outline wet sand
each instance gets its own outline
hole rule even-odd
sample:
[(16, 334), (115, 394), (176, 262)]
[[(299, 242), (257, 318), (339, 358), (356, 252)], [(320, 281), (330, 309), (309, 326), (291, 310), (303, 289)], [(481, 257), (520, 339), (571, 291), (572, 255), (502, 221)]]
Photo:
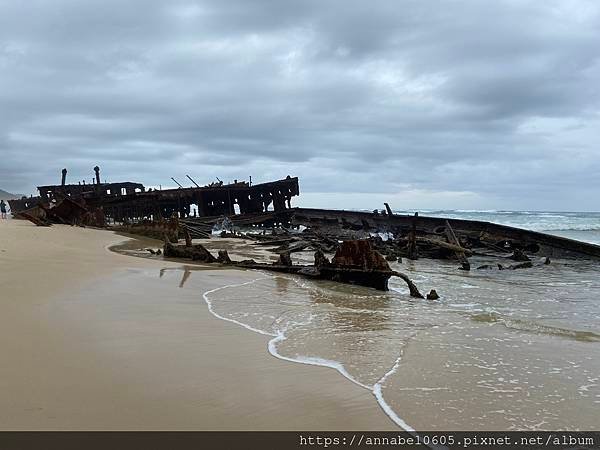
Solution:
[[(434, 302), (410, 298), (406, 287), (399, 279), (391, 278), (389, 292), (380, 292), (361, 287), (272, 273), (252, 283), (220, 290), (209, 295), (212, 309), (216, 314), (273, 336), (284, 333), (277, 345), (277, 354), (297, 360), (319, 361), (342, 370), (348, 378), (379, 394), (377, 398), (399, 425), (420, 430), (593, 430), (598, 428), (597, 408), (600, 403), (598, 306), (597, 299), (599, 291), (596, 264), (581, 260), (554, 260), (547, 266), (539, 255), (532, 269), (520, 271), (476, 270), (466, 273), (457, 269), (456, 262), (424, 259), (391, 264), (396, 270), (406, 271), (422, 290), (437, 288), (442, 297)], [(203, 243), (214, 251), (227, 246), (231, 254), (244, 255), (244, 243), (216, 239)], [(171, 273), (170, 284), (186, 280), (183, 290), (195, 285), (194, 275)], [(250, 245), (256, 257), (263, 261), (272, 260), (275, 254)], [(472, 257), (473, 267), (496, 262), (493, 258)], [(295, 261), (312, 259), (312, 252), (292, 254)]]
[[(129, 257), (108, 251), (107, 247), (123, 240), (121, 236), (105, 231), (59, 226), (41, 228), (22, 221), (0, 221), (0, 344), (2, 359), (0, 367), (0, 430), (90, 430), (94, 429), (115, 430), (274, 430), (397, 429), (380, 408), (370, 392), (348, 381), (333, 369), (292, 363), (276, 359), (267, 352), (268, 338), (216, 318), (209, 313), (200, 291), (181, 289), (181, 263)], [(229, 284), (244, 283), (257, 277), (256, 272), (232, 270), (194, 270), (194, 283), (208, 290)]]

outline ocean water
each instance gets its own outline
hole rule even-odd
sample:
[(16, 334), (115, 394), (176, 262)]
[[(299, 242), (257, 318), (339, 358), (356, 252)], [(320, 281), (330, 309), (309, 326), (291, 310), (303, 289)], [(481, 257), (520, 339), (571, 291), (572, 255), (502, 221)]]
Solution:
[[(491, 210), (480, 211), (472, 210), (421, 210), (418, 214), (429, 216), (485, 221), (547, 233), (598, 244), (600, 244), (600, 212), (560, 212), (538, 211), (513, 211)], [(394, 210), (398, 214), (414, 214), (415, 210)]]
[[(441, 297), (437, 302), (411, 298), (402, 280), (391, 278), (389, 292), (323, 281), (316, 282), (293, 276), (256, 272), (256, 278), (241, 285), (226, 285), (201, 293), (202, 299), (214, 316), (270, 337), (268, 351), (275, 357), (299, 363), (327, 366), (348, 380), (371, 392), (374, 400), (400, 428), (422, 430), (594, 430), (600, 427), (600, 284), (597, 262), (555, 259), (545, 266), (539, 256), (530, 270), (458, 270), (457, 262), (424, 260), (391, 263), (394, 269), (406, 273), (424, 293), (435, 288)], [(424, 214), (492, 221), (599, 243), (600, 214), (487, 211), (419, 211)], [(163, 280), (183, 285), (185, 279), (194, 290), (194, 275), (188, 272), (179, 275), (173, 272)], [(472, 267), (499, 262), (498, 258), (472, 257)], [(273, 255), (254, 250), (252, 256), (257, 259), (269, 260)], [(226, 243), (213, 238), (208, 245), (214, 251)], [(310, 260), (313, 256), (309, 252), (292, 255), (297, 260)]]
[(226, 286), (204, 294), (203, 298), (217, 317), (235, 322), (249, 329), (272, 337), (268, 350), (275, 356), (302, 363), (330, 366), (351, 381), (370, 391), (393, 421), (404, 429), (499, 429), (596, 429), (600, 424), (597, 412), (600, 405), (600, 309), (597, 302), (600, 286), (595, 267), (557, 264), (536, 268), (536, 273), (512, 271), (479, 271), (467, 274), (457, 270), (456, 265), (418, 261), (394, 267), (407, 273), (423, 291), (434, 287), (443, 298), (435, 302), (411, 298), (402, 282), (392, 281), (390, 292), (379, 292), (364, 288), (325, 282), (314, 282), (287, 276), (265, 274), (242, 286)]

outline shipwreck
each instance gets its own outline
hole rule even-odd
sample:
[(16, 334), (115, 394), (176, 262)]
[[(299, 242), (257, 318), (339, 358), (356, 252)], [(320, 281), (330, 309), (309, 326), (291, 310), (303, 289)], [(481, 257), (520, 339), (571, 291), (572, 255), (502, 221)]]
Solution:
[[(232, 265), (249, 269), (269, 270), (387, 290), (389, 277), (398, 276), (406, 282), (412, 296), (423, 298), (422, 294), (407, 276), (391, 268), (389, 262), (423, 258), (455, 260), (459, 270), (472, 270), (470, 259), (473, 255), (499, 259), (497, 264), (481, 266), (475, 269), (528, 269), (534, 267), (533, 257), (542, 258), (547, 265), (554, 258), (571, 258), (600, 259), (600, 246), (538, 232), (487, 222), (424, 216), (395, 214), (386, 202), (385, 209), (368, 212), (328, 209), (297, 208), (292, 206), (292, 199), (300, 194), (298, 178), (289, 176), (277, 181), (255, 184), (251, 180), (226, 183), (219, 180), (202, 186), (188, 175), (193, 186), (185, 187), (172, 178), (179, 187), (174, 189), (147, 189), (142, 183), (130, 182), (109, 183), (101, 181), (100, 170), (96, 165), (91, 182), (80, 181), (76, 184), (66, 184), (67, 170), (62, 169), (61, 184), (38, 186), (38, 196), (9, 201), (14, 218), (29, 220), (39, 226), (58, 224), (103, 227), (164, 240), (163, 250), (165, 257), (189, 259), (205, 263)], [(269, 264), (252, 261), (232, 261), (224, 250), (217, 258), (192, 239), (211, 239), (216, 228), (222, 229), (222, 236), (251, 240), (253, 245), (265, 246), (278, 255), (277, 263)], [(313, 251), (315, 260), (313, 265), (292, 264), (291, 254), (301, 251)], [(438, 297), (433, 290), (426, 296), (432, 300)]]

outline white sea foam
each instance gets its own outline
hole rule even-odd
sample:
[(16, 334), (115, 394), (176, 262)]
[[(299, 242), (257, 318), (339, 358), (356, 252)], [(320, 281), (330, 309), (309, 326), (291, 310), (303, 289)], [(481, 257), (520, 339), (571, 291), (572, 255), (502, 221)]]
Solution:
[(370, 236), (373, 237), (380, 237), (383, 241), (387, 241), (393, 239), (394, 239), (394, 234), (390, 232), (379, 232), (377, 233), (370, 233)]
[[(279, 343), (286, 340), (286, 335), (289, 325), (283, 329), (274, 333), (254, 327), (231, 318), (223, 316), (215, 311), (208, 295), (225, 289), (246, 286), (271, 277), (264, 276), (242, 283), (226, 285), (206, 291), (202, 295), (211, 314), (218, 318), (241, 326), (246, 329), (272, 338), (268, 343), (268, 350), (271, 355), (279, 359), (291, 362), (331, 368), (335, 370), (350, 381), (359, 386), (370, 391), (375, 397), (378, 403), (387, 416), (400, 427), (408, 432), (414, 433), (416, 431), (402, 419), (398, 415), (386, 401), (383, 395), (382, 390), (383, 385), (388, 378), (397, 371), (400, 363), (401, 357), (398, 358), (392, 368), (376, 383), (372, 386), (364, 384), (355, 378), (349, 373), (341, 362), (315, 357), (298, 355), (294, 357), (285, 356), (279, 353), (277, 347)], [(309, 324), (312, 318), (305, 322), (293, 322), (292, 325), (300, 326)]]
[(485, 213), (494, 214), (500, 212), (497, 210), (492, 210), (494, 209), (488, 210), (476, 210), (462, 209), (458, 209), (456, 210), (450, 210), (447, 212), (466, 213)]
[(277, 336), (277, 334), (272, 333), (259, 329), (255, 328), (244, 323), (231, 318), (225, 317), (219, 314), (213, 309), (212, 303), (207, 296), (210, 294), (224, 289), (236, 287), (240, 287), (252, 284), (260, 280), (265, 279), (269, 277), (264, 276), (264, 277), (254, 279), (250, 281), (238, 284), (225, 285), (205, 292), (202, 295), (207, 305), (209, 311), (216, 317), (223, 320), (234, 323), (243, 327), (249, 330), (263, 335), (272, 336)]
[(299, 355), (295, 357), (288, 357), (281, 354), (277, 351), (277, 344), (285, 340), (286, 338), (285, 333), (281, 332), (273, 339), (269, 342), (268, 347), (270, 354), (282, 360), (316, 366), (328, 367), (334, 369), (350, 381), (365, 389), (372, 390), (372, 387), (364, 384), (352, 377), (341, 363), (337, 361), (314, 357), (303, 356)]
[(381, 407), (390, 418), (399, 426), (405, 430), (409, 432), (414, 432), (415, 430), (399, 417), (396, 413), (386, 401), (383, 395), (382, 389), (384, 384), (386, 380), (398, 370), (402, 356), (402, 355), (396, 359), (395, 363), (391, 369), (378, 381), (374, 384), (372, 391)]
[(481, 305), (476, 303), (453, 303), (448, 305), (451, 307), (462, 308), (466, 308), (470, 309), (472, 308), (481, 307)]

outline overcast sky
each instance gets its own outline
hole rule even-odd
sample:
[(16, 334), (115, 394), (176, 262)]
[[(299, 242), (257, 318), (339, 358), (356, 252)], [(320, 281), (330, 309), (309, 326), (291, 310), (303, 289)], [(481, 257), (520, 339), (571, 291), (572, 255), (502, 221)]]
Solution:
[(33, 193), (37, 184), (60, 183), (60, 169), (69, 168), (69, 182), (92, 178), (96, 163), (107, 181), (140, 181), (147, 185), (172, 185), (171, 175), (183, 183), (188, 173), (199, 182), (253, 178), (254, 183), (299, 175), (303, 206), (378, 208), (387, 200), (394, 208), (600, 210), (600, 1), (536, 0), (484, 1), (222, 0), (193, 2), (153, 0), (0, 0), (0, 188), (19, 193)]

